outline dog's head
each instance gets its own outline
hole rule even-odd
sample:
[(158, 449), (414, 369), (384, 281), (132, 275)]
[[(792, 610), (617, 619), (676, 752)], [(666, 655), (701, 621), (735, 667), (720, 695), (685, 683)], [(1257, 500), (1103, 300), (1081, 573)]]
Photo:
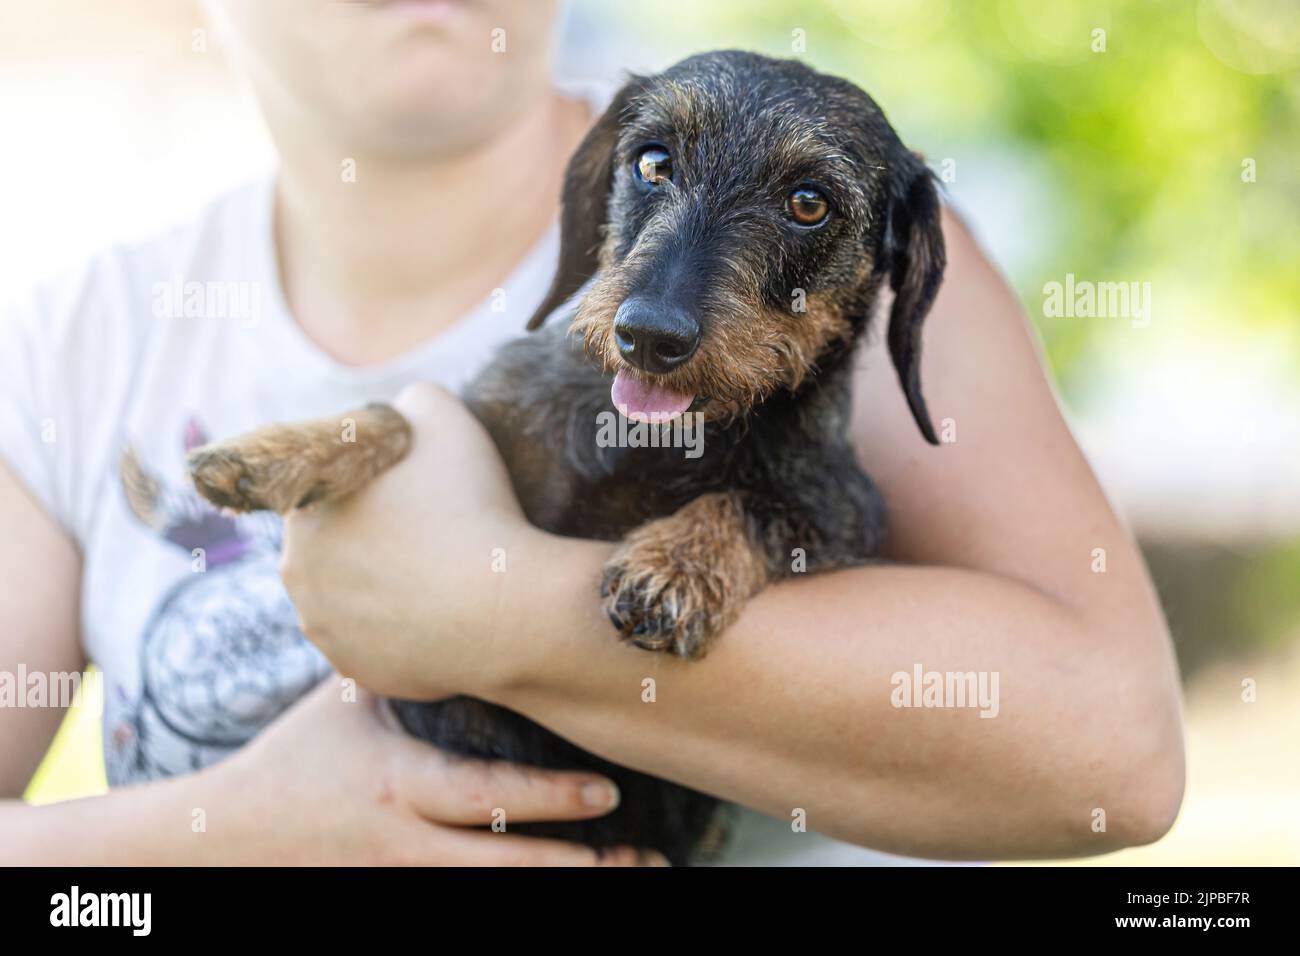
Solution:
[(714, 420), (741, 415), (779, 389), (796, 389), (832, 350), (849, 348), (867, 323), (878, 290), (886, 278), (895, 292), (888, 332), (890, 350), (914, 417), (928, 441), (936, 442), (919, 383), (920, 328), (940, 284), (945, 258), (936, 191), (924, 163), (904, 147), (874, 101), (850, 82), (818, 73), (798, 63), (732, 51), (697, 55), (652, 78), (634, 78), (619, 92), (570, 160), (564, 185), (559, 268), (531, 329), (594, 276), (572, 326), (614, 377), (613, 402), (634, 417), (665, 419), (693, 407)]

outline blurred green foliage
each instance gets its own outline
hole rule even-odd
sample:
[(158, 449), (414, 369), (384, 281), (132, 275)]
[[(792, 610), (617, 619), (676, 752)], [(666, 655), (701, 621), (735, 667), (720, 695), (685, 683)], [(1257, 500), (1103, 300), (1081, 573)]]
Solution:
[[(1230, 343), (1236, 335), (1260, 336), (1285, 354), (1289, 371), (1300, 371), (1300, 125), (1300, 1), (1282, 0), (659, 0), (651, 5), (617, 5), (617, 18), (675, 57), (710, 48), (741, 47), (804, 60), (857, 81), (884, 106), (906, 141), (934, 163), (947, 156), (957, 160), (956, 196), (967, 172), (996, 153), (1025, 157), (996, 188), (1019, 191), (1018, 167), (1047, 184), (1023, 221), (999, 224), (1022, 233), (1032, 254), (1007, 263), (1032, 316), (1040, 311), (1043, 284), (1070, 273), (1097, 281), (1150, 281), (1165, 324), (1177, 323), (1177, 335)], [(1039, 320), (1057, 376), (1071, 393), (1115, 345), (1116, 329), (1091, 319)], [(1251, 159), (1254, 182), (1244, 182)]]
[(1206, 668), (1226, 660), (1242, 659), (1253, 653), (1279, 653), (1300, 638), (1300, 541), (1227, 545), (1222, 543), (1181, 541), (1174, 543), (1146, 542), (1143, 551), (1175, 637), (1179, 666), (1186, 680)]

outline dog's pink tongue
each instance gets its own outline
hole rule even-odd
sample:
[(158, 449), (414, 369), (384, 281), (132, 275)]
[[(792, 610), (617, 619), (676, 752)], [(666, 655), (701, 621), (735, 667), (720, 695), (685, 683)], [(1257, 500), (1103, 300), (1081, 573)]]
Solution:
[(611, 391), (612, 402), (622, 414), (629, 419), (656, 422), (668, 421), (682, 414), (690, 405), (694, 399), (693, 395), (675, 392), (660, 386), (645, 383), (620, 370), (616, 375)]

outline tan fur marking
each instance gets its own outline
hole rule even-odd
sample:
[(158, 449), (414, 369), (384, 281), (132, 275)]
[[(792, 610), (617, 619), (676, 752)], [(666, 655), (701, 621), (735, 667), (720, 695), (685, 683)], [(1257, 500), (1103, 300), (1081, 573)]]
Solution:
[(188, 455), (188, 468), (200, 494), (215, 505), (236, 511), (270, 510), (282, 514), (306, 504), (337, 499), (355, 491), (403, 458), (410, 446), (411, 432), (408, 421), (391, 406), (376, 404), (348, 414), (298, 423), (273, 425), (227, 440), (198, 447)]

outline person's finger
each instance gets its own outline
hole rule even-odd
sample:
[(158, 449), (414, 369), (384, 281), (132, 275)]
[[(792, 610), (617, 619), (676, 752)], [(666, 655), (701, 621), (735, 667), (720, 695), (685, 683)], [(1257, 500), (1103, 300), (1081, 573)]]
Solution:
[(403, 768), (400, 789), (408, 804), (424, 818), (452, 825), (484, 825), (496, 822), (529, 822), (589, 819), (607, 814), (617, 807), (619, 796), (615, 784), (602, 776), (584, 772), (543, 770), (503, 761), (477, 760), (452, 756), (412, 739)]
[(504, 833), (447, 829), (428, 840), (427, 849), (429, 862), (441, 865), (508, 867), (512, 866), (571, 867), (608, 866), (617, 867), (666, 866), (667, 862), (661, 855), (624, 846), (597, 851), (589, 847), (563, 841)]

